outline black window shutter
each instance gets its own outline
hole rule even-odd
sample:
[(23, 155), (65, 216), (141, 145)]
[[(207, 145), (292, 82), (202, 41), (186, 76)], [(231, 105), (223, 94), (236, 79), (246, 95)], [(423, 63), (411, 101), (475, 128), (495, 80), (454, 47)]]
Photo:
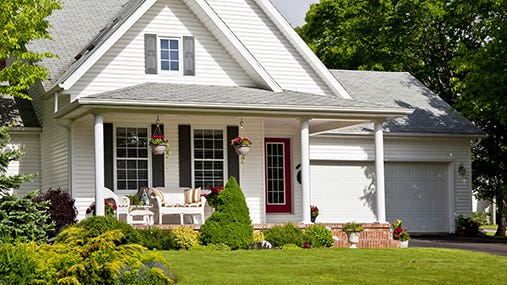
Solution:
[(191, 157), (191, 125), (178, 125), (179, 159), (179, 181), (180, 187), (191, 187), (192, 183), (191, 176), (192, 178)]
[(157, 35), (155, 34), (146, 34), (144, 35), (145, 45), (145, 73), (148, 74), (157, 74)]
[(185, 75), (189, 75), (194, 76), (195, 74), (195, 50), (194, 37), (187, 36), (183, 36), (183, 52), (184, 66), (184, 70), (183, 74)]
[(227, 126), (227, 148), (228, 170), (228, 176), (234, 176), (239, 184), (240, 184), (240, 168), (238, 156), (235, 151), (234, 147), (230, 144), (231, 141), (238, 136), (239, 132), (239, 130), (237, 126)]
[[(165, 185), (165, 154), (163, 155), (152, 155), (152, 183), (153, 187), (164, 187)], [(156, 126), (156, 124), (152, 124), (151, 127), (151, 133), (153, 134), (155, 130)], [(164, 128), (163, 124), (158, 125), (163, 134), (164, 132)]]
[(104, 143), (104, 186), (114, 191), (114, 174), (113, 172), (114, 166), (113, 155), (114, 157), (113, 140), (113, 123), (103, 123)]

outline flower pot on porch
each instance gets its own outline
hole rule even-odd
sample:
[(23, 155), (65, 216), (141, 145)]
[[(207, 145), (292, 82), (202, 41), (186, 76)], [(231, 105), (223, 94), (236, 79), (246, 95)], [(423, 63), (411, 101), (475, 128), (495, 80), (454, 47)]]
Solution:
[(160, 145), (151, 145), (152, 153), (155, 155), (163, 155), (165, 153), (167, 145), (163, 144), (158, 144)]
[(399, 248), (408, 248), (409, 244), (409, 240), (403, 240), (405, 241), (400, 241), (399, 246)]
[(349, 243), (349, 248), (357, 248), (357, 245), (359, 241), (360, 233), (361, 232), (357, 232), (351, 231), (350, 232), (346, 232)]
[(240, 156), (244, 156), (249, 153), (250, 147), (251, 146), (239, 145), (241, 146), (237, 146), (236, 145), (235, 150), (239, 157)]

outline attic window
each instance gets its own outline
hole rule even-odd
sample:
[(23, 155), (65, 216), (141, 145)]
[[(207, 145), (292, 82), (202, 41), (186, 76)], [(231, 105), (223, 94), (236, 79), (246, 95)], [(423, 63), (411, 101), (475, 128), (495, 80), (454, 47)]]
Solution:
[(161, 70), (178, 71), (179, 69), (180, 58), (179, 53), (180, 48), (179, 47), (179, 39), (160, 39), (160, 66)]

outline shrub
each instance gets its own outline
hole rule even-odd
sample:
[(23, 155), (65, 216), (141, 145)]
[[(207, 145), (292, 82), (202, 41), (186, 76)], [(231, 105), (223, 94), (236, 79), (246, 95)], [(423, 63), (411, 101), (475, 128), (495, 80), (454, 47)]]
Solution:
[(215, 203), (215, 210), (211, 216), (206, 220), (205, 224), (201, 227), (199, 240), (204, 245), (224, 243), (232, 249), (247, 249), (253, 241), (253, 228), (250, 217), (249, 210), (247, 206), (243, 192), (237, 183), (234, 177), (231, 177), (223, 190), (217, 195)]
[(184, 226), (177, 226), (173, 228), (172, 228), (171, 232), (172, 236), (173, 248), (178, 249), (182, 249), (187, 250), (194, 246), (198, 244), (198, 241), (199, 233), (194, 230), (194, 229)]
[(35, 257), (36, 245), (32, 242), (27, 244), (21, 243), (5, 243), (0, 246), (0, 284), (30, 284), (35, 276), (35, 270), (38, 264), (36, 256)]
[(305, 239), (308, 244), (312, 247), (331, 247), (333, 244), (333, 238), (332, 231), (325, 227), (325, 226), (314, 224), (305, 230), (304, 233)]
[(303, 250), (303, 248), (294, 244), (286, 244), (282, 246), (281, 249), (286, 250)]
[(74, 201), (68, 192), (64, 191), (60, 188), (53, 189), (51, 187), (47, 192), (41, 193), (34, 198), (33, 201), (39, 203), (43, 201), (50, 201), (49, 206), (46, 212), (50, 215), (51, 219), (55, 224), (55, 230), (48, 233), (48, 237), (53, 237), (57, 235), (63, 228), (76, 222), (77, 210), (74, 205)]
[(7, 195), (0, 197), (0, 235), (20, 242), (26, 242), (30, 241), (45, 242), (47, 241), (47, 235), (46, 233), (54, 230), (54, 226), (47, 212), (48, 202), (36, 203), (31, 200), (37, 195), (37, 192), (33, 192), (19, 198), (17, 195)]
[(141, 229), (137, 230), (141, 238), (140, 244), (150, 249), (154, 249), (165, 250), (173, 249), (174, 242), (173, 241), (174, 236), (172, 235), (171, 230), (163, 230), (157, 227), (152, 227), (148, 229)]
[(302, 248), (304, 244), (304, 237), (303, 232), (300, 228), (295, 226), (293, 223), (290, 222), (284, 225), (276, 225), (271, 228), (263, 230), (264, 235), (266, 240), (271, 243), (273, 247), (281, 248), (285, 245), (290, 244), (294, 244)]
[(64, 230), (57, 236), (56, 241), (61, 243), (79, 240), (86, 240), (97, 237), (102, 234), (108, 231), (118, 229), (124, 238), (126, 243), (141, 243), (141, 238), (138, 232), (128, 224), (110, 217), (94, 216), (95, 217), (90, 217)]
[(480, 225), (481, 225), (480, 221), (476, 219), (469, 217), (464, 217), (463, 215), (459, 215), (457, 218), (456, 227), (457, 225), (457, 230), (458, 234), (464, 233), (465, 234), (469, 236), (474, 236), (478, 234)]

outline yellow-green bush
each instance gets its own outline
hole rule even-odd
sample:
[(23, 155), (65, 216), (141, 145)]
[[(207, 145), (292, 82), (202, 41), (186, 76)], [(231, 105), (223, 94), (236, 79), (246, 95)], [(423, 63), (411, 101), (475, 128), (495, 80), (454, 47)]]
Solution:
[(188, 227), (182, 226), (177, 226), (173, 228), (172, 227), (171, 233), (173, 237), (172, 240), (174, 249), (183, 249), (187, 250), (194, 246), (198, 244), (198, 241), (199, 233), (193, 229)]

